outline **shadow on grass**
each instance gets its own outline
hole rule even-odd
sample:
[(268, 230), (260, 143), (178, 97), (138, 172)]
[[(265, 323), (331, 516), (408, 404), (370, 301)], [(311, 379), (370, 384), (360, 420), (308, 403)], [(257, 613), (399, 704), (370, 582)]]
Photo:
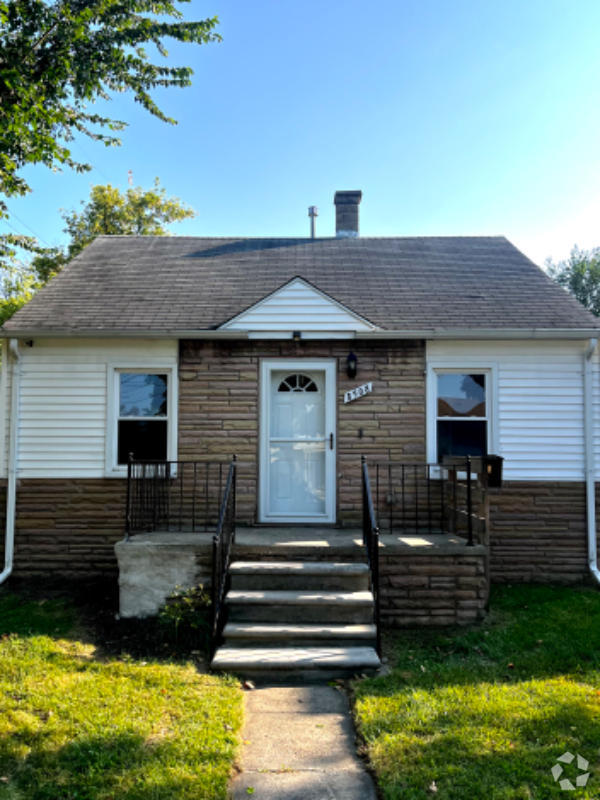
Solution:
[[(542, 800), (564, 796), (551, 771), (560, 756), (567, 752), (580, 755), (589, 762), (589, 777), (585, 787), (575, 789), (570, 796), (577, 798), (596, 798), (600, 796), (600, 754), (598, 748), (600, 729), (598, 709), (585, 702), (586, 688), (575, 698), (561, 695), (562, 682), (556, 681), (549, 698), (543, 698), (543, 685), (536, 693), (533, 686), (526, 684), (491, 689), (489, 709), (471, 695), (453, 698), (456, 687), (449, 682), (426, 689), (420, 686), (412, 708), (400, 707), (399, 713), (370, 717), (361, 728), (369, 743), (370, 756), (385, 800), (425, 800), (432, 797), (431, 784), (435, 782), (437, 800), (533, 800)], [(574, 761), (571, 765), (562, 764), (564, 771), (561, 778), (568, 778), (574, 786), (581, 772)], [(498, 693), (505, 694), (503, 707), (498, 701)]]
[[(448, 734), (431, 743), (398, 748), (391, 741), (379, 757), (376, 766), (383, 799), (388, 800), (431, 800), (432, 795), (441, 800), (534, 800), (555, 800), (566, 795), (559, 782), (555, 782), (551, 770), (566, 749), (550, 745), (531, 747), (513, 743), (511, 749), (481, 752), (464, 746), (464, 739), (453, 734)], [(593, 751), (588, 755), (590, 774), (586, 786), (570, 792), (571, 798), (599, 798), (600, 782), (597, 778), (598, 763)], [(582, 774), (573, 763), (565, 766), (560, 779), (568, 778), (575, 787), (577, 777)], [(394, 768), (388, 770), (384, 762), (394, 760)], [(436, 790), (434, 795), (430, 787), (434, 781)]]
[(43, 600), (33, 601), (25, 595), (15, 593), (4, 587), (0, 592), (0, 637), (14, 635), (25, 638), (36, 636), (67, 636), (74, 626), (76, 621), (76, 614), (73, 608), (64, 600)]
[[(568, 750), (589, 760), (590, 777), (586, 787), (576, 788), (569, 796), (577, 798), (600, 798), (600, 594), (594, 590), (541, 586), (496, 587), (492, 597), (492, 613), (483, 625), (472, 629), (448, 629), (440, 631), (405, 631), (387, 636), (387, 644), (394, 667), (389, 676), (365, 682), (356, 687), (356, 712), (360, 731), (368, 743), (369, 753), (386, 800), (424, 800), (433, 796), (429, 788), (435, 780), (438, 800), (491, 798), (498, 800), (543, 800), (565, 796), (550, 772), (558, 757)], [(563, 765), (565, 776), (575, 785), (578, 772), (576, 764)]]
[[(59, 749), (46, 748), (43, 733), (28, 740), (27, 744), (31, 751), (30, 755), (21, 759), (14, 753), (1, 752), (6, 748), (11, 748), (10, 743), (0, 743), (0, 763), (12, 762), (12, 777), (8, 788), (16, 789), (17, 795), (35, 800), (96, 800), (100, 797), (118, 800), (142, 800), (146, 798), (194, 798), (199, 800), (224, 796), (230, 765), (230, 755), (217, 750), (202, 750), (184, 758), (183, 747), (170, 740), (149, 743), (140, 735), (123, 733), (113, 736), (81, 737)], [(20, 746), (17, 741), (13, 746), (14, 751)]]
[[(454, 669), (452, 679), (464, 683), (488, 678), (508, 681), (579, 674), (600, 670), (600, 592), (587, 587), (572, 588), (532, 585), (514, 587), (493, 587), (491, 613), (482, 624), (468, 628), (449, 628), (434, 630), (419, 630), (387, 631), (384, 637), (386, 654), (395, 668), (393, 675), (397, 681), (408, 670), (419, 671), (419, 664), (429, 665), (438, 677), (446, 669)], [(375, 694), (380, 687), (383, 695), (392, 688), (395, 682), (393, 677), (372, 683)]]
[(198, 651), (208, 656), (208, 636), (183, 636), (170, 625), (156, 617), (141, 619), (119, 619), (119, 593), (117, 579), (65, 580), (48, 579), (32, 581), (14, 578), (0, 588), (0, 636), (13, 634), (23, 638), (35, 636), (47, 636), (91, 644), (96, 647), (95, 659), (101, 660), (126, 657), (163, 662), (189, 660), (191, 651)]

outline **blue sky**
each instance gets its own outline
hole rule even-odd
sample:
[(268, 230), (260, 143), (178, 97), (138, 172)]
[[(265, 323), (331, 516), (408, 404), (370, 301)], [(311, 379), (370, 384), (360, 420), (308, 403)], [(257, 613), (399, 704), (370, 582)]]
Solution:
[(51, 245), (65, 240), (58, 208), (71, 208), (88, 195), (90, 183), (112, 183), (126, 189), (129, 169), (136, 185), (149, 186), (158, 175), (169, 192), (182, 198), (199, 212), (198, 218), (175, 227), (175, 233), (214, 236), (308, 236), (308, 205), (319, 206), (318, 235), (334, 235), (333, 195), (336, 189), (362, 189), (361, 232), (363, 236), (426, 235), (505, 235), (539, 265), (546, 257), (565, 258), (574, 244), (587, 248), (600, 245), (600, 3), (590, 0), (508, 0), (493, 2), (458, 0), (329, 0), (294, 2), (275, 0), (194, 0), (183, 8), (188, 19), (219, 15), (222, 45), (172, 47), (170, 62), (194, 67), (194, 87), (158, 93), (159, 105), (180, 122), (173, 128), (151, 117), (123, 94), (109, 104), (109, 113), (130, 123), (118, 150), (81, 139), (73, 155), (90, 160), (96, 168), (90, 174), (53, 173), (40, 166), (27, 170), (34, 193), (10, 203), (14, 227), (27, 234), (24, 222)]

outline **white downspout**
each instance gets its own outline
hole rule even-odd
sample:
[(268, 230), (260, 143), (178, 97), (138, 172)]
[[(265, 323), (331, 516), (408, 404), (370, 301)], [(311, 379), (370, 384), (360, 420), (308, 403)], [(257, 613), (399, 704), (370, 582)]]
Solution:
[(600, 585), (600, 572), (598, 568), (597, 553), (596, 509), (595, 492), (595, 461), (593, 391), (593, 365), (592, 358), (596, 349), (598, 340), (592, 337), (584, 355), (584, 421), (585, 455), (586, 491), (587, 507), (588, 557), (590, 571), (596, 582)]
[(5, 355), (13, 357), (10, 416), (10, 431), (8, 469), (8, 477), (6, 515), (5, 553), (5, 569), (0, 575), (0, 585), (12, 574), (13, 564), (16, 505), (16, 476), (18, 452), (18, 439), (20, 392), (21, 358), (18, 347), (18, 340), (12, 338), (9, 342), (9, 353)]

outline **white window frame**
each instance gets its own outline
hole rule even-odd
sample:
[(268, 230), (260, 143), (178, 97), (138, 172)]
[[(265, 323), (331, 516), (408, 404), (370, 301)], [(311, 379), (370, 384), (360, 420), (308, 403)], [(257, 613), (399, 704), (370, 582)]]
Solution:
[(437, 375), (441, 373), (474, 374), (486, 374), (486, 398), (487, 434), (487, 445), (489, 454), (499, 454), (499, 409), (498, 372), (498, 362), (493, 362), (460, 358), (430, 361), (427, 365), (426, 405), (426, 449), (428, 462), (432, 464), (437, 463)]
[(166, 419), (167, 423), (167, 461), (177, 461), (178, 401), (178, 365), (172, 361), (151, 360), (147, 362), (137, 361), (112, 362), (107, 365), (107, 414), (106, 437), (106, 477), (123, 477), (127, 475), (127, 465), (117, 465), (118, 449), (118, 423), (119, 417), (120, 383), (119, 376), (123, 373), (158, 374), (168, 374), (167, 392), (168, 414)]

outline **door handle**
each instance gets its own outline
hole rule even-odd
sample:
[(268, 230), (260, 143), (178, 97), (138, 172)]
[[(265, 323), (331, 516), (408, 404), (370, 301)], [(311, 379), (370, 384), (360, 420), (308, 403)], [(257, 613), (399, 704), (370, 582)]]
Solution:
[(332, 432), (330, 435), (330, 450), (333, 450), (334, 448), (334, 435)]

